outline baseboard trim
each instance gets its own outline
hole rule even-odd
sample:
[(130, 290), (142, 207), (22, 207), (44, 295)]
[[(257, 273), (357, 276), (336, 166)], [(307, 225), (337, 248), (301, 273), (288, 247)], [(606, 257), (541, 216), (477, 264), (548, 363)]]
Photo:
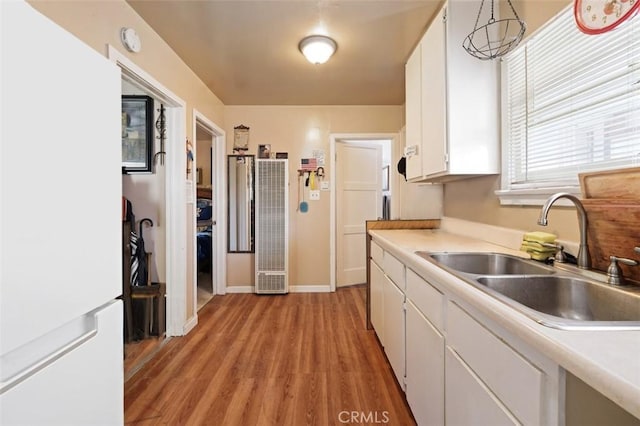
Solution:
[(227, 286), (226, 289), (226, 293), (254, 293), (254, 286)]
[[(294, 286), (289, 286), (289, 293), (327, 293), (331, 291), (330, 286), (328, 285), (298, 285)], [(226, 289), (226, 293), (254, 293), (254, 286), (227, 286)]]
[(194, 315), (191, 319), (187, 321), (183, 327), (183, 335), (187, 335), (198, 323), (198, 319), (197, 315)]
[(292, 293), (327, 293), (331, 291), (330, 286), (328, 285), (299, 285), (295, 286), (290, 286), (288, 290)]

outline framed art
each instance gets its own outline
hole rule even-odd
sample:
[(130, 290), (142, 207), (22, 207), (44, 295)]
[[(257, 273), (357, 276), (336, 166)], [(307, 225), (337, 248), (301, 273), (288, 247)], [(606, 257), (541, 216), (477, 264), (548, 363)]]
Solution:
[(258, 150), (258, 158), (263, 159), (267, 159), (271, 158), (271, 144), (260, 144)]
[(244, 152), (248, 151), (249, 147), (249, 134), (250, 128), (241, 124), (241, 125), (234, 127), (234, 145), (233, 150), (239, 152)]
[(122, 174), (141, 173), (152, 173), (152, 161), (154, 140), (153, 125), (153, 100), (150, 96), (122, 95)]

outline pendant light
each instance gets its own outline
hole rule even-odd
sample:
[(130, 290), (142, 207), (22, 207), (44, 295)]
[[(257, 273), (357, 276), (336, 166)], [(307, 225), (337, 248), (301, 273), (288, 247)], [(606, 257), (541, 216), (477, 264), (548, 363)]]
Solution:
[(330, 57), (334, 54), (337, 48), (337, 43), (329, 37), (320, 35), (312, 35), (301, 40), (299, 44), (299, 49), (307, 59), (310, 62), (314, 64), (321, 64), (327, 62)]
[(515, 48), (521, 40), (526, 30), (526, 23), (520, 19), (510, 0), (507, 1), (513, 15), (511, 18), (496, 20), (494, 17), (494, 0), (491, 0), (490, 18), (485, 25), (478, 26), (485, 0), (482, 0), (480, 6), (473, 31), (466, 37), (463, 43), (463, 47), (468, 53), (477, 58), (483, 60), (488, 60), (497, 58), (506, 54)]

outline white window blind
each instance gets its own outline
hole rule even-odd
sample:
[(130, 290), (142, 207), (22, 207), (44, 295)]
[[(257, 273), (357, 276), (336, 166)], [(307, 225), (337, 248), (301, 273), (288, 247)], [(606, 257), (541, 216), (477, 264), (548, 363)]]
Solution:
[(640, 164), (640, 17), (636, 16), (613, 31), (599, 35), (586, 35), (577, 30), (570, 6), (503, 61), (503, 90), (504, 144), (503, 193), (511, 190), (578, 185), (578, 172), (609, 169)]

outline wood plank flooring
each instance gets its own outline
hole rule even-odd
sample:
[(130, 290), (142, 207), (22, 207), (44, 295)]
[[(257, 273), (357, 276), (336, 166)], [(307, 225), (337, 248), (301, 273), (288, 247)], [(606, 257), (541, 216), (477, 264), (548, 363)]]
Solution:
[(149, 359), (155, 355), (165, 340), (164, 335), (160, 337), (153, 336), (147, 339), (125, 343), (124, 348), (125, 355), (124, 360), (124, 380), (126, 381), (136, 373), (147, 361)]
[(228, 425), (232, 426), (377, 424), (416, 425), (373, 331), (365, 330), (365, 286), (342, 288), (334, 293), (310, 294), (296, 293), (274, 296), (247, 294), (232, 294), (217, 296), (199, 312), (199, 324), (188, 336), (170, 339), (151, 360), (125, 384), (125, 423), (131, 425)]

